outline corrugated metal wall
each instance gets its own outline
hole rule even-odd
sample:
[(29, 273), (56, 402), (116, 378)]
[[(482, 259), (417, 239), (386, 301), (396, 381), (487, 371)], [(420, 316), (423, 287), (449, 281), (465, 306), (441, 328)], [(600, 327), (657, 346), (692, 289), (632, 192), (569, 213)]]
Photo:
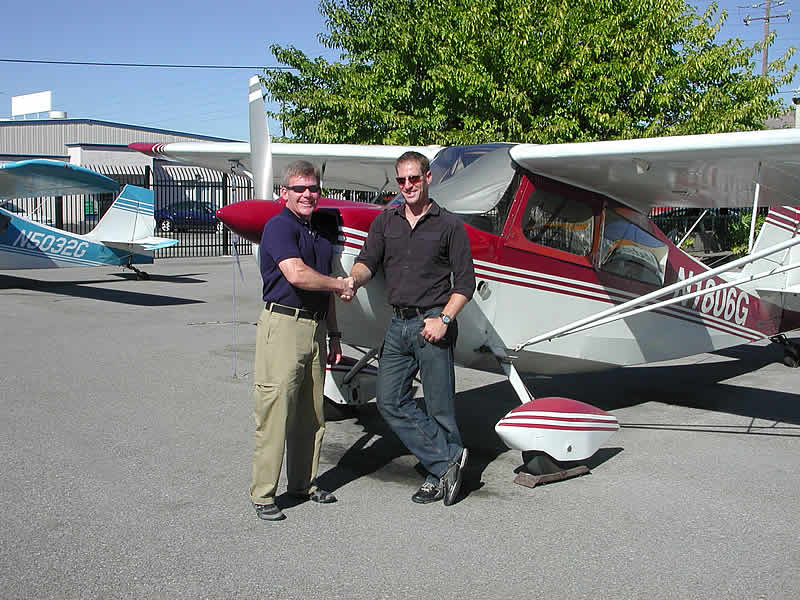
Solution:
[(96, 144), (125, 145), (136, 142), (150, 142), (167, 143), (179, 141), (225, 141), (220, 139), (177, 132), (101, 121), (78, 119), (38, 120), (0, 122), (0, 154), (59, 156), (65, 156), (69, 153), (66, 144)]

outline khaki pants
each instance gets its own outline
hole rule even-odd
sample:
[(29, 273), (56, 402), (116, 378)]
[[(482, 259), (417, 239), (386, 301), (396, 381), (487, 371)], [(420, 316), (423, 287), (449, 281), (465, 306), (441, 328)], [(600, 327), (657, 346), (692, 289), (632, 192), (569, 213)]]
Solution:
[(326, 324), (262, 310), (258, 323), (255, 359), (253, 396), (256, 431), (252, 472), (251, 499), (254, 504), (273, 504), (275, 498), (285, 446), (287, 458), (288, 492), (302, 493), (314, 491), (321, 446), (325, 428), (323, 406), (326, 346)]

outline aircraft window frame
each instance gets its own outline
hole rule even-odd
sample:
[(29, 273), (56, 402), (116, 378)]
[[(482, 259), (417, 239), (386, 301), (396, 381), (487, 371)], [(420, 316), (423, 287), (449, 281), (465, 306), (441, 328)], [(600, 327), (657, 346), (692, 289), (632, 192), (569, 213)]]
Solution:
[[(646, 230), (623, 215), (623, 210), (608, 205), (605, 212), (597, 259), (597, 267), (600, 272), (658, 287), (663, 287), (665, 281), (669, 250), (668, 244), (659, 239)], [(611, 236), (610, 220), (622, 225), (621, 229)]]
[[(585, 259), (590, 259), (594, 247), (595, 235), (595, 222), (596, 212), (591, 204), (573, 195), (571, 190), (534, 181), (532, 187), (525, 200), (520, 223), (522, 233), (525, 239), (532, 244), (565, 253)], [(581, 219), (570, 218), (569, 212), (582, 211)], [(588, 233), (588, 239), (580, 234), (581, 230)]]
[[(522, 177), (514, 202), (511, 215), (504, 231), (504, 246), (509, 249), (518, 250), (565, 262), (573, 263), (580, 266), (593, 268), (595, 255), (598, 246), (600, 220), (605, 202), (604, 198), (593, 192), (520, 169)], [(592, 211), (592, 248), (589, 254), (584, 256), (532, 242), (523, 234), (523, 219), (529, 196), (537, 188), (552, 190), (568, 195), (572, 200), (587, 205)]]

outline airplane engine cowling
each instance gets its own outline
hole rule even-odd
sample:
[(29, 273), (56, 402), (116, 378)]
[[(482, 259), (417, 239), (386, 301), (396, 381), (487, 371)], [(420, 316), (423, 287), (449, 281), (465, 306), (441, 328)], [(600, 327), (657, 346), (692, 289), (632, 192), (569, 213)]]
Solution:
[(508, 447), (522, 451), (542, 451), (558, 461), (572, 461), (585, 459), (593, 455), (610, 437), (619, 427), (616, 417), (589, 404), (563, 397), (545, 397), (528, 402), (515, 408), (503, 417), (495, 426), (495, 431)]

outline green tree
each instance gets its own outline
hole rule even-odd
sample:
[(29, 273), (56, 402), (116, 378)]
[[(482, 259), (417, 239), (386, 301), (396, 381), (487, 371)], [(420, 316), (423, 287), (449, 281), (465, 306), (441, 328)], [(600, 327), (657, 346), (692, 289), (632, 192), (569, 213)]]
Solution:
[(320, 7), (329, 32), (319, 35), (324, 46), (340, 52), (340, 62), (312, 59), (294, 47), (271, 46), (273, 56), (293, 70), (266, 72), (263, 80), (268, 96), (283, 108), (275, 114), (299, 141), (334, 143), (465, 144), (499, 141), (550, 143), (761, 129), (765, 119), (783, 111), (781, 102), (770, 97), (793, 78), (796, 68), (785, 70), (793, 49), (770, 64), (768, 77), (753, 74), (753, 56), (759, 46), (747, 47), (738, 39), (719, 44), (714, 41), (728, 14), (713, 5), (701, 16), (682, 0), (381, 0), (321, 0)]

